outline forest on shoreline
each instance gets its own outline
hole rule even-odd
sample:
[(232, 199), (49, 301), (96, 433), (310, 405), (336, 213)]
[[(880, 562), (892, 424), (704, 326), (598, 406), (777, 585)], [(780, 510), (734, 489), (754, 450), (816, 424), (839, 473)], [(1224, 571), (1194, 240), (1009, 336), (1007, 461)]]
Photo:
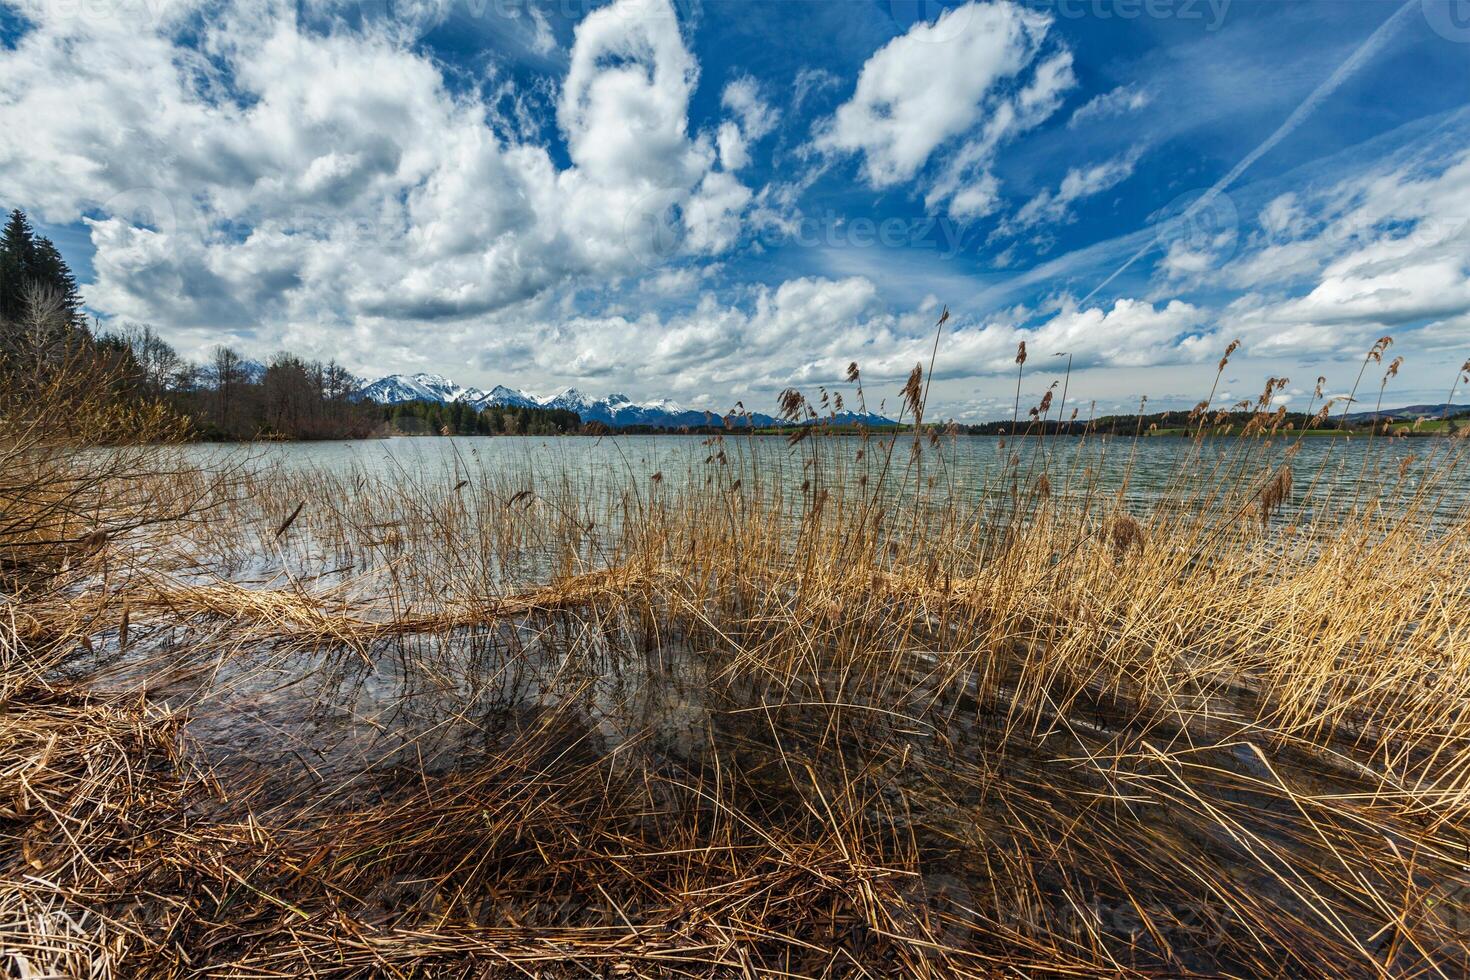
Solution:
[[(422, 403), (380, 404), (361, 398), (362, 380), (334, 361), (321, 362), (281, 350), (262, 365), (227, 346), (216, 346), (203, 365), (184, 358), (149, 325), (128, 323), (106, 328), (87, 319), (76, 279), (51, 241), (37, 233), (22, 210), (13, 210), (0, 233), (0, 378), (14, 394), (39, 396), (47, 378), (67, 377), (73, 399), (102, 395), (121, 416), (146, 412), (159, 416), (171, 438), (219, 441), (356, 439), (400, 435), (555, 435), (580, 433), (584, 428), (577, 413), (554, 409), (494, 406), (479, 413), (469, 406)], [(69, 419), (62, 417), (51, 421), (64, 429)], [(114, 438), (128, 438), (121, 426)]]

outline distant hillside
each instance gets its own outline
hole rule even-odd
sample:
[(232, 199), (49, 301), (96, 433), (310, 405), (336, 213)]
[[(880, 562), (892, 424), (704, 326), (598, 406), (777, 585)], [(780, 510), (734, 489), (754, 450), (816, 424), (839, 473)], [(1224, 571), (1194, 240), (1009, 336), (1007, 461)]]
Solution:
[(1402, 421), (1411, 421), (1422, 418), (1434, 420), (1444, 417), (1453, 418), (1470, 413), (1470, 405), (1456, 405), (1441, 403), (1433, 404), (1412, 405), (1399, 408), (1381, 409), (1376, 412), (1369, 410), (1346, 413), (1346, 419), (1353, 422), (1369, 422), (1376, 416), (1379, 420), (1390, 419)]
[[(1187, 411), (1166, 411), (1142, 415), (1107, 415), (1088, 420), (1083, 419), (1067, 422), (1050, 419), (1040, 423), (1023, 417), (1015, 425), (1009, 420), (963, 425), (960, 431), (977, 435), (1006, 435), (1012, 431), (1081, 434), (1085, 432), (1108, 433), (1119, 435), (1144, 434), (1177, 435), (1203, 430), (1224, 434), (1228, 432), (1241, 433), (1256, 415), (1251, 411), (1231, 411), (1212, 413), (1205, 420)], [(1365, 411), (1346, 414), (1331, 413), (1325, 418), (1300, 412), (1284, 412), (1279, 423), (1294, 430), (1365, 432), (1373, 428), (1375, 412)], [(1447, 414), (1443, 404), (1381, 409), (1376, 414), (1378, 423), (1416, 421), (1422, 418), (1437, 423), (1443, 414), (1451, 420), (1463, 420), (1470, 415), (1470, 405), (1450, 406)], [(1431, 435), (1443, 430), (1439, 425), (1427, 425), (1408, 434)]]

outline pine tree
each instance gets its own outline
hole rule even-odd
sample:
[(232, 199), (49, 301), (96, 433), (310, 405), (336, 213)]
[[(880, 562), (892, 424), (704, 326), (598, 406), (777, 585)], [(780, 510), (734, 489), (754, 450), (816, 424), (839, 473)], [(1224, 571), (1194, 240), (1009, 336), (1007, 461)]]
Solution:
[(15, 208), (0, 235), (0, 321), (18, 322), (25, 314), (27, 281), (32, 277), (35, 258), (35, 238), (34, 233), (24, 213)]
[(0, 234), (0, 321), (18, 322), (25, 317), (32, 290), (38, 289), (52, 293), (69, 324), (84, 326), (81, 295), (75, 278), (56, 247), (48, 238), (36, 234), (23, 211), (14, 209)]
[(44, 236), (37, 236), (34, 241), (34, 255), (30, 272), (34, 281), (43, 287), (53, 291), (68, 321), (77, 325), (83, 324), (82, 299), (75, 278), (52, 242)]

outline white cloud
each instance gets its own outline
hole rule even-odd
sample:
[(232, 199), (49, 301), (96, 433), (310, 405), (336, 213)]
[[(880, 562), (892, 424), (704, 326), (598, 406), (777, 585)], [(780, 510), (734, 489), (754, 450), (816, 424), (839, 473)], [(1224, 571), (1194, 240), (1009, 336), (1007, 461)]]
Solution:
[(1040, 125), (1059, 108), (1065, 92), (1076, 84), (1070, 52), (1064, 50), (1049, 57), (1037, 67), (1029, 83), (1012, 98), (1001, 98), (994, 103), (991, 113), (978, 135), (968, 139), (946, 159), (939, 175), (925, 195), (926, 206), (934, 210), (948, 197), (950, 217), (961, 221), (981, 215), (975, 209), (976, 194), (988, 190), (993, 197), (999, 186), (988, 170), (994, 155), (1003, 144)]
[[(817, 265), (830, 274), (703, 292), (726, 275), (712, 272), (757, 221), (791, 228), (811, 180), (849, 156), (877, 189), (913, 183), (931, 210), (969, 221), (998, 210), (1000, 148), (1053, 118), (1076, 84), (1071, 54), (1049, 35), (1050, 17), (1011, 3), (970, 4), (890, 41), (864, 64), (847, 101), (815, 131), (811, 165), (787, 183), (747, 187), (752, 160), (782, 121), (772, 93), (744, 74), (724, 80), (714, 119), (691, 128), (690, 109), (701, 73), (669, 0), (627, 0), (592, 11), (575, 29), (563, 76), (523, 87), (493, 64), (476, 87), (427, 54), (414, 32), (445, 17), (443, 3), (413, 5), (406, 16), (363, 29), (305, 18), (331, 4), (238, 3), (208, 10), (189, 3), (119, 6), (105, 17), (59, 16), (64, 5), (37, 5), (35, 21), (0, 58), (0, 129), (24, 137), (0, 141), (7, 197), (51, 223), (85, 221), (96, 250), (87, 297), (95, 309), (154, 322), (191, 354), (228, 339), (261, 354), (282, 343), (366, 369), (450, 368), (471, 355), (487, 374), (526, 384), (567, 381), (689, 398), (745, 391), (770, 395), (786, 384), (831, 383), (854, 358), (885, 385), (928, 357), (935, 309), (892, 309), (882, 298), (900, 276), (861, 265)], [(1470, 152), (1450, 160), (1428, 153), (1329, 185), (1281, 187), (1231, 241), (1169, 242), (1143, 297), (954, 322), (940, 353), (941, 379), (1010, 374), (1020, 339), (1038, 353), (1069, 349), (1078, 365), (1128, 369), (1215, 359), (1229, 337), (1243, 336), (1251, 353), (1338, 355), (1386, 332), (1405, 350), (1470, 343)], [(1133, 172), (1136, 153), (1073, 169), (1017, 210), (1012, 229), (1069, 221), (1078, 202), (1117, 186)], [(1145, 108), (1149, 93), (1124, 86), (1074, 111), (1071, 126)], [(525, 44), (549, 54), (550, 25), (532, 9), (515, 27)], [(837, 84), (829, 73), (805, 70), (794, 80), (794, 106)], [(977, 282), (968, 273), (945, 280), (946, 300)], [(545, 145), (552, 124), (566, 143), (564, 155)]]
[(824, 69), (805, 67), (797, 72), (793, 85), (792, 109), (799, 112), (808, 98), (815, 93), (839, 86), (841, 81), (837, 75)]
[(716, 141), (721, 164), (724, 170), (732, 172), (744, 168), (750, 161), (748, 145), (738, 123), (730, 120), (722, 122), (717, 132)]
[[(1100, 365), (1113, 366), (1144, 366), (1198, 361), (1215, 350), (1213, 337), (1203, 330), (1209, 313), (1195, 306), (1175, 299), (1157, 306), (1135, 299), (1117, 299), (1110, 310), (1097, 307), (1078, 308), (1068, 302), (1055, 316), (1034, 330), (1010, 330), (1017, 341), (1026, 340), (1030, 349), (1037, 353), (1070, 352), (1077, 368)], [(1014, 355), (1016, 344), (1007, 337), (990, 369), (998, 374), (1015, 368), (1013, 363), (1007, 366), (1006, 354)]]
[(1267, 238), (1290, 238), (1299, 236), (1303, 229), (1304, 216), (1298, 204), (1297, 196), (1293, 192), (1276, 196), (1261, 212), (1258, 220)]
[(1084, 168), (1070, 168), (1055, 192), (1044, 190), (1030, 200), (1019, 209), (1010, 223), (1013, 227), (1026, 228), (1045, 222), (1056, 223), (1070, 220), (1072, 206), (1076, 202), (1113, 188), (1131, 176), (1136, 165), (1137, 153), (1133, 152), (1120, 157)]
[(700, 275), (691, 268), (663, 269), (655, 275), (640, 282), (640, 290), (660, 296), (672, 297), (690, 294), (698, 287)]
[(1416, 255), (1406, 262), (1403, 252), (1396, 256), (1384, 255), (1382, 261), (1370, 261), (1365, 253), (1381, 250), (1373, 248), (1334, 265), (1311, 291), (1302, 296), (1254, 307), (1241, 303), (1231, 326), (1254, 337), (1254, 349), (1261, 352), (1295, 350), (1329, 350), (1345, 341), (1437, 320), (1450, 319), (1470, 311), (1470, 260), (1465, 254), (1437, 256)]
[(732, 172), (744, 168), (750, 161), (749, 148), (774, 129), (780, 114), (761, 98), (758, 85), (749, 75), (740, 77), (728, 83), (722, 94), (722, 107), (733, 114), (734, 118), (723, 121), (717, 131), (716, 141), (722, 168)]
[(1461, 335), (1450, 326), (1470, 313), (1470, 151), (1431, 171), (1409, 165), (1381, 168), (1350, 178), (1313, 195), (1293, 194), (1274, 197), (1260, 213), (1261, 232), (1250, 239), (1243, 254), (1228, 265), (1198, 270), (1206, 281), (1248, 290), (1227, 307), (1225, 327), (1242, 335), (1255, 350), (1271, 354), (1357, 350), (1381, 334), (1395, 333), (1402, 342), (1432, 346), (1458, 342)]
[(984, 121), (985, 135), (959, 152), (965, 159), (949, 178), (951, 187), (941, 197), (951, 196), (966, 182), (961, 178), (989, 155), (978, 146), (993, 147), (1008, 131), (1026, 121), (1053, 111), (1056, 93), (1072, 84), (1069, 54), (1058, 55), (1043, 62), (1028, 85), (1012, 99), (1002, 94), (1006, 82), (1016, 79), (1035, 59), (1052, 20), (1046, 16), (1005, 1), (984, 5), (973, 3), (944, 12), (934, 23), (920, 23), (876, 52), (863, 66), (853, 96), (817, 129), (815, 145), (828, 153), (860, 153), (864, 180), (877, 189), (913, 180), (935, 152)]
[(698, 68), (683, 42), (673, 8), (667, 2), (650, 4), (640, 0), (624, 0), (592, 12), (577, 26), (570, 62), (557, 115), (578, 177), (610, 189), (692, 188), (708, 165), (708, 158), (687, 136), (687, 104), (698, 76)]
[(987, 172), (977, 177), (970, 183), (956, 191), (950, 201), (948, 214), (957, 220), (969, 220), (985, 216), (995, 209), (999, 201), (999, 181)]
[(1215, 247), (1224, 247), (1228, 243), (1217, 238), (1199, 247), (1184, 237), (1169, 242), (1159, 266), (1168, 280), (1197, 279), (1219, 264), (1219, 257)]
[(773, 108), (762, 98), (757, 82), (748, 74), (728, 82), (722, 94), (721, 105), (736, 114), (747, 140), (757, 141), (772, 131), (779, 119), (779, 112)]
[[(108, 17), (45, 17), (59, 8), (37, 7), (39, 20), (0, 61), (0, 128), (30, 135), (0, 145), (10, 195), (48, 221), (69, 222), (87, 214), (96, 252), (88, 302), (102, 311), (152, 320), (175, 330), (253, 320), (266, 333), (298, 321), (341, 328), (365, 318), (417, 320), (474, 316), (520, 303), (558, 285), (636, 272), (665, 255), (669, 243), (709, 254), (733, 242), (750, 192), (732, 177), (712, 174), (715, 150), (689, 134), (687, 103), (699, 75), (668, 0), (625, 0), (593, 12), (578, 27), (556, 111), (573, 165), (559, 169), (542, 145), (515, 142), (490, 127), (499, 114), (473, 95), (454, 95), (439, 67), (396, 31), (308, 30), (283, 7), (231, 6), (204, 21), (202, 37), (181, 34), (188, 8), (118, 8)], [(752, 133), (773, 117), (738, 85), (730, 103)], [(645, 229), (683, 214), (672, 238)]]
[(1117, 117), (1144, 109), (1153, 101), (1149, 92), (1130, 86), (1121, 86), (1106, 93), (1096, 96), (1076, 109), (1068, 121), (1068, 128), (1074, 128), (1086, 122)]
[[(616, 385), (674, 395), (683, 400), (708, 391), (726, 392), (757, 410), (771, 411), (777, 391), (792, 384), (807, 389), (840, 383), (848, 363), (857, 360), (868, 383), (872, 408), (886, 395), (893, 411), (897, 386), (917, 362), (928, 364), (937, 309), (931, 301), (899, 313), (887, 308), (871, 278), (854, 276), (840, 279), (805, 277), (757, 288), (747, 304), (730, 305), (705, 292), (684, 312), (671, 315), (583, 315), (520, 323), (524, 349), (515, 352), (546, 374), (595, 389), (601, 379), (617, 379)], [(1021, 325), (1022, 310), (981, 322), (952, 320), (939, 353), (935, 376), (940, 383), (985, 376), (1013, 376), (1016, 345), (1023, 340), (1038, 355), (1064, 350), (1073, 353), (1075, 369), (1190, 364), (1218, 356), (1223, 343), (1203, 328), (1208, 312), (1179, 300), (1159, 305), (1123, 298), (1108, 308), (1078, 308), (1069, 302), (1032, 326)], [(685, 288), (692, 280), (670, 277), (670, 288)], [(487, 353), (487, 366), (500, 362), (501, 352)], [(935, 411), (947, 411), (937, 398)]]
[(549, 22), (546, 16), (538, 6), (528, 5), (526, 9), (533, 22), (533, 32), (530, 44), (532, 50), (541, 55), (547, 55), (556, 49), (557, 43)]
[(684, 211), (687, 250), (697, 254), (716, 254), (732, 246), (740, 233), (741, 217), (752, 197), (750, 190), (726, 172), (711, 172), (706, 174)]

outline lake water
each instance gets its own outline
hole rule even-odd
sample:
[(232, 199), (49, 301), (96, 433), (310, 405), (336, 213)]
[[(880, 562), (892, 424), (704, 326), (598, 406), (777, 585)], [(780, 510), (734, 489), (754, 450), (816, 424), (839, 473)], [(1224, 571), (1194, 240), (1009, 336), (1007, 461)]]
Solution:
[[(738, 763), (755, 773), (785, 772), (791, 758), (803, 759), (811, 786), (848, 779), (852, 738), (834, 752), (830, 731), (861, 732), (892, 785), (924, 805), (905, 818), (945, 881), (980, 895), (992, 880), (954, 856), (953, 843), (980, 828), (993, 852), (1033, 839), (1072, 840), (1085, 820), (1099, 842), (1139, 841), (1140, 852), (1197, 853), (1208, 866), (1244, 868), (1238, 887), (1288, 916), (1308, 916), (1299, 894), (1260, 872), (1241, 840), (1266, 842), (1300, 871), (1307, 889), (1329, 895), (1345, 879), (1313, 844), (1322, 831), (1300, 800), (1376, 798), (1382, 784), (1324, 768), (1289, 744), (1273, 748), (1269, 770), (1252, 747), (1262, 740), (1253, 693), (1238, 702), (1240, 678), (1231, 676), (1194, 709), (1186, 697), (1147, 729), (1130, 710), (1111, 716), (1104, 699), (1068, 710), (1064, 724), (1011, 725), (1007, 707), (1017, 688), (1001, 685), (992, 703), (979, 696), (986, 628), (953, 636), (932, 616), (903, 620), (898, 649), (883, 648), (882, 702), (867, 712), (865, 681), (838, 702), (828, 694), (841, 642), (838, 630), (804, 631), (812, 657), (776, 680), (734, 651), (759, 646), (764, 625), (783, 622), (784, 608), (773, 603), (751, 622), (728, 616), (711, 635), (689, 615), (640, 618), (615, 603), (591, 603), (384, 636), (352, 645), (281, 631), (271, 616), (135, 615), (126, 651), (116, 628), (95, 634), (82, 670), (107, 667), (93, 682), (187, 710), (189, 748), (232, 792), (243, 786), (305, 821), (337, 807), (376, 801), (428, 778), (500, 763), (548, 734), (547, 772), (601, 758), (609, 776), (706, 785)], [(397, 506), (419, 507), (427, 519), (461, 481), (488, 486), (494, 496), (543, 481), (616, 495), (661, 473), (665, 489), (761, 480), (797, 489), (815, 473), (843, 480), (894, 472), (894, 487), (928, 486), (943, 500), (984, 500), (1047, 474), (1054, 493), (1120, 493), (1133, 506), (1217, 506), (1195, 492), (1219, 484), (1243, 487), (1244, 499), (1288, 458), (1295, 474), (1293, 499), (1279, 521), (1369, 502), (1424, 495), (1435, 521), (1463, 520), (1470, 493), (1463, 457), (1469, 441), (1434, 439), (1189, 440), (1174, 438), (1073, 438), (1017, 444), (986, 436), (944, 439), (912, 458), (912, 436), (813, 437), (793, 447), (782, 437), (408, 438), (369, 441), (182, 447), (184, 457), (208, 469), (244, 465), (283, 479), (251, 484), (270, 516), (249, 562), (233, 572), (208, 564), (211, 549), (235, 547), (227, 526), (199, 525), (200, 560), (174, 571), (186, 583), (230, 580), (284, 597), (323, 592), (376, 567), (354, 592), (366, 615), (407, 613), (480, 588), (476, 530), (425, 522), (416, 548), (372, 558), (314, 545), (313, 519), (330, 508), (318, 497), (284, 539), (271, 531), (310, 490), (348, 496), (365, 486), (363, 508), (344, 502), (354, 533), (379, 538)], [(1211, 772), (1174, 793), (1143, 755), (1129, 755), (1146, 735), (1160, 744), (1187, 743), (1190, 772)], [(1117, 795), (1117, 771), (1158, 806), (1094, 809), (1091, 802)], [(1201, 972), (1250, 974), (1204, 945), (1191, 954)], [(773, 780), (768, 793), (796, 808), (808, 782)], [(1342, 916), (1359, 937), (1376, 936), (1380, 921), (1350, 908)], [(413, 578), (417, 550), (435, 551), (425, 581)], [(1138, 935), (1130, 920), (1111, 919), (1121, 947)], [(868, 820), (892, 820), (894, 809), (874, 801)], [(938, 692), (926, 678), (957, 675)], [(279, 571), (307, 555), (294, 577)], [(1166, 882), (1152, 886), (1168, 900), (1175, 895)], [(1077, 761), (1109, 759), (1107, 771)], [(501, 522), (505, 507), (482, 510)], [(1139, 860), (1120, 845), (1118, 860)], [(856, 602), (852, 615), (876, 615)], [(1070, 914), (1061, 902), (1047, 916)]]
[(484, 473), (511, 474), (531, 482), (566, 479), (590, 492), (645, 484), (656, 473), (670, 486), (705, 484), (714, 466), (797, 489), (815, 472), (842, 483), (862, 477), (889, 487), (926, 485), (931, 492), (963, 500), (1003, 491), (1017, 475), (1024, 485), (1046, 472), (1054, 493), (1122, 492), (1127, 501), (1141, 505), (1212, 483), (1253, 485), (1288, 460), (1294, 472), (1295, 505), (1312, 508), (1347, 506), (1379, 496), (1392, 500), (1426, 489), (1433, 502), (1427, 511), (1442, 520), (1459, 514), (1470, 501), (1470, 469), (1465, 459), (1470, 440), (1440, 438), (1280, 438), (1273, 440), (1218, 438), (1197, 442), (1175, 437), (1104, 436), (1014, 440), (991, 437), (946, 437), (912, 457), (912, 435), (874, 433), (866, 440), (850, 435), (813, 437), (791, 447), (784, 436), (730, 436), (716, 442), (703, 436), (637, 435), (610, 437), (407, 437), (371, 440), (261, 444), (250, 446), (197, 445), (186, 448), (187, 457), (207, 467), (244, 460), (249, 467), (281, 467), (287, 471), (323, 470), (336, 476), (409, 480), (422, 488), (455, 483)]

